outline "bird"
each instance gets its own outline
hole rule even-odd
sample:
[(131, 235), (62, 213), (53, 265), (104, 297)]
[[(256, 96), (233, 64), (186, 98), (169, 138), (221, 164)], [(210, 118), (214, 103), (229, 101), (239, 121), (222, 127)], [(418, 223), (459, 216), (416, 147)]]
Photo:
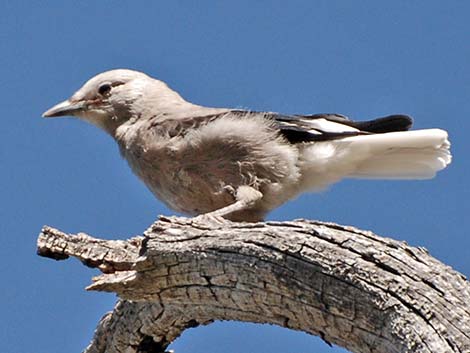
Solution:
[(121, 155), (128, 163), (133, 172), (142, 180), (154, 195), (172, 209), (186, 215), (241, 222), (261, 222), (270, 211), (305, 192), (320, 191), (345, 178), (384, 179), (430, 179), (452, 161), (447, 131), (435, 128), (410, 131), (412, 120), (408, 115), (397, 114), (365, 121), (354, 121), (341, 114), (315, 114), (309, 115), (285, 114), (238, 109), (206, 107), (189, 102), (165, 83), (142, 72), (126, 69), (114, 69), (96, 75), (90, 79), (69, 98), (43, 113), (44, 118), (71, 116), (91, 123), (108, 133), (117, 143)]

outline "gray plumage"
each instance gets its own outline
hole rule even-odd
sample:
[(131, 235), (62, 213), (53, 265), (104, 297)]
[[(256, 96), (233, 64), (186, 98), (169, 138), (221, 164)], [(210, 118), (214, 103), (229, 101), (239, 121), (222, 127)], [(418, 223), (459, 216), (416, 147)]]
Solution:
[(72, 115), (92, 123), (109, 133), (117, 142), (121, 153), (132, 169), (158, 198), (177, 211), (192, 215), (208, 214), (238, 221), (260, 221), (271, 210), (303, 192), (321, 190), (345, 177), (397, 179), (429, 179), (451, 162), (447, 133), (439, 129), (406, 131), (411, 125), (411, 119), (401, 114), (364, 122), (354, 122), (338, 114), (292, 115), (203, 107), (188, 102), (164, 83), (139, 72), (120, 69), (102, 73), (91, 79), (70, 98), (44, 113), (45, 117)]

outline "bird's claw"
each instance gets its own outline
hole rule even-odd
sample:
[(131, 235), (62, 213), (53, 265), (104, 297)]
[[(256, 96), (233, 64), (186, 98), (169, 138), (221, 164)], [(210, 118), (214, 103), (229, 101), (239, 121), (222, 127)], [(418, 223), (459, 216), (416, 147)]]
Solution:
[(207, 213), (199, 215), (193, 218), (192, 221), (193, 224), (206, 225), (214, 226), (214, 225), (218, 226), (225, 225), (229, 223), (231, 223), (231, 221), (221, 216), (213, 214), (210, 212), (211, 213)]

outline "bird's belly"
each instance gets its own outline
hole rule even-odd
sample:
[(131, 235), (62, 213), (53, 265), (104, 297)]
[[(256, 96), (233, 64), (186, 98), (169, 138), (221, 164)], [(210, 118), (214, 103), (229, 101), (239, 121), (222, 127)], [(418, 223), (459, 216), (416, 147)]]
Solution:
[(223, 207), (229, 205), (234, 202), (234, 195), (229, 191), (234, 189), (226, 185), (237, 186), (243, 183), (242, 178), (234, 172), (228, 179), (214, 174), (213, 169), (203, 163), (199, 163), (194, 166), (188, 166), (184, 167), (178, 159), (166, 158), (147, 158), (143, 155), (137, 156), (126, 156), (127, 161), (134, 172), (146, 185), (154, 195), (172, 209), (190, 215), (196, 215), (209, 212)]
[(184, 169), (179, 169), (156, 178), (154, 177), (147, 185), (157, 198), (163, 201), (171, 208), (175, 210), (186, 214), (193, 215), (210, 212), (229, 205), (234, 202), (234, 196), (224, 188), (224, 184), (213, 182), (196, 177), (191, 177)]

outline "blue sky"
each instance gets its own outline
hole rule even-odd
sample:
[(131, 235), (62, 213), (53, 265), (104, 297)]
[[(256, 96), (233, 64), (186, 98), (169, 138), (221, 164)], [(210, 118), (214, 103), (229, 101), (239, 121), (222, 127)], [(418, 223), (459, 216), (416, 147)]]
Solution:
[[(112, 308), (116, 300), (114, 295), (83, 291), (95, 272), (72, 260), (59, 263), (35, 256), (35, 240), (43, 223), (71, 232), (83, 231), (104, 238), (126, 238), (140, 233), (160, 214), (172, 214), (132, 174), (111, 139), (96, 128), (72, 119), (41, 119), (41, 112), (72, 94), (87, 78), (110, 68), (135, 68), (166, 81), (189, 100), (203, 105), (296, 113), (338, 112), (360, 120), (396, 113), (412, 114), (416, 128), (439, 127), (449, 130), (454, 158), (452, 165), (431, 181), (344, 181), (322, 194), (307, 194), (271, 213), (270, 219), (286, 220), (303, 217), (353, 225), (428, 248), (433, 255), (469, 277), (470, 273), (469, 161), (470, 97), (470, 3), (461, 1), (295, 1), (179, 1), (139, 2), (107, 1), (93, 2), (57, 1), (41, 2), (3, 0), (0, 27), (0, 90), (4, 124), (0, 141), (1, 222), (3, 286), (0, 299), (0, 339), (4, 353), (44, 353), (79, 352), (86, 346), (100, 317)], [(220, 323), (187, 331), (172, 347), (178, 352), (343, 352), (342, 348), (330, 348), (318, 338), (280, 328), (236, 323)]]

